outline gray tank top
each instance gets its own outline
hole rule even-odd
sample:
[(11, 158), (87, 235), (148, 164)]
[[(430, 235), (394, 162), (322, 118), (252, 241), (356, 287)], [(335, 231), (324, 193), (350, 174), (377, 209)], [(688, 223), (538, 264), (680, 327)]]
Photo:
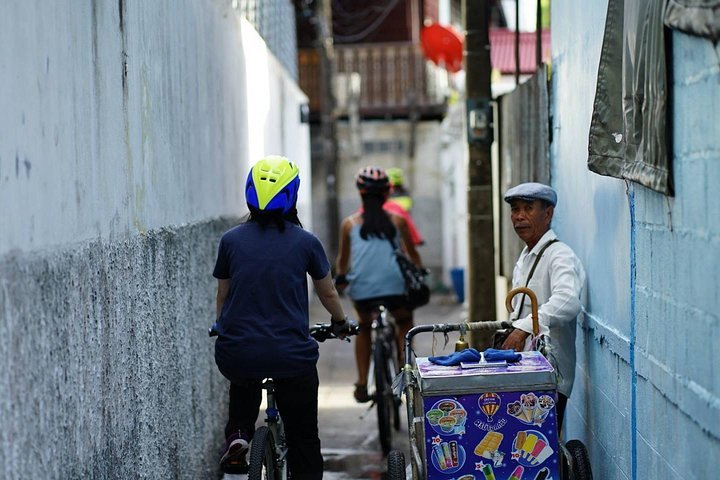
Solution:
[[(400, 295), (404, 294), (405, 284), (394, 254), (391, 242), (384, 238), (370, 237), (366, 240), (362, 239), (360, 235), (361, 224), (354, 224), (350, 233), (351, 261), (350, 271), (347, 276), (349, 283), (348, 295), (354, 300), (360, 300), (378, 297)], [(394, 241), (396, 245), (400, 245), (400, 237), (398, 233)]]

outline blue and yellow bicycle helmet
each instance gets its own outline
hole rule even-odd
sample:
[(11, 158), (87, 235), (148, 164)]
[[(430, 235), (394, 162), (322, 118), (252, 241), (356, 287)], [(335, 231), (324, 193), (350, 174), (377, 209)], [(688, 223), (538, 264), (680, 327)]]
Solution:
[(261, 211), (281, 210), (285, 214), (295, 207), (297, 200), (297, 195), (300, 183), (299, 170), (296, 164), (290, 161), (285, 156), (271, 155), (260, 159), (251, 169), (248, 175), (245, 189), (246, 201), (249, 206)]

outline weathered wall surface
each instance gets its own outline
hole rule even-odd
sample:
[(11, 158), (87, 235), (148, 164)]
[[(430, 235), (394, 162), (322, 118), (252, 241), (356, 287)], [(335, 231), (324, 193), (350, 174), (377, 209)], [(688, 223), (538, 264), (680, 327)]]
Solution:
[(558, 189), (559, 199), (554, 228), (577, 252), (588, 272), (588, 310), (579, 330), (577, 377), (568, 412), (566, 438), (581, 438), (589, 447), (595, 479), (680, 479), (713, 477), (720, 467), (720, 352), (711, 343), (720, 330), (720, 319), (712, 303), (720, 294), (718, 225), (712, 212), (717, 211), (720, 176), (720, 124), (717, 113), (720, 97), (717, 52), (710, 42), (673, 32), (673, 168), (676, 197), (666, 197), (638, 185), (592, 174), (586, 169), (588, 133), (607, 3), (563, 1), (553, 2), (553, 25), (575, 25), (579, 28), (553, 28), (553, 105), (552, 184)]
[[(243, 188), (248, 166), (260, 156), (273, 152), (290, 156), (310, 179), (308, 127), (300, 123), (299, 106), (307, 100), (247, 22), (225, 0), (126, 0), (64, 1), (12, 0), (0, 5), (0, 246), (0, 459), (1, 478), (214, 478), (226, 415), (226, 384), (213, 364), (213, 343), (206, 335), (214, 314), (215, 282), (211, 276), (219, 236), (245, 212)], [(300, 190), (299, 207), (306, 225), (311, 217), (309, 181)]]
[(161, 229), (115, 242), (94, 241), (43, 252), (8, 255), (0, 263), (0, 337), (0, 355), (3, 367), (0, 377), (0, 477), (7, 478), (214, 478), (226, 411), (227, 387), (214, 364), (213, 343), (207, 336), (215, 285), (207, 280), (215, 256), (218, 236), (232, 224), (228, 221), (217, 221), (172, 229)]

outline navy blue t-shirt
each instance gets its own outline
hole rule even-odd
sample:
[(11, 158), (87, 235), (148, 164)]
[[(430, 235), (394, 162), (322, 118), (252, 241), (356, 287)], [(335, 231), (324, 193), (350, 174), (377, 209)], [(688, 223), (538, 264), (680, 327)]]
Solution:
[(309, 316), (307, 274), (316, 279), (324, 278), (330, 270), (329, 261), (320, 241), (311, 233), (287, 221), (283, 232), (273, 225), (264, 228), (251, 221), (240, 225), (224, 233), (220, 242), (217, 260), (213, 274), (217, 279), (231, 279), (230, 290), (222, 309), (218, 324), (219, 333), (215, 346), (215, 359), (221, 373), (229, 379), (268, 377), (278, 378), (299, 376), (311, 372), (315, 367), (318, 357), (318, 344), (309, 335)]

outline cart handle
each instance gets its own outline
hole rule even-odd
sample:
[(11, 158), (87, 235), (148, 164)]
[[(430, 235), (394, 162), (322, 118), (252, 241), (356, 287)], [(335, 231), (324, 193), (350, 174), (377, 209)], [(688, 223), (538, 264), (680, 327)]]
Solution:
[(506, 296), (505, 305), (508, 313), (512, 313), (513, 310), (512, 305), (512, 301), (515, 296), (521, 293), (528, 295), (531, 301), (531, 313), (533, 325), (534, 338), (538, 336), (540, 331), (538, 316), (538, 302), (536, 294), (530, 289), (526, 287), (519, 287), (511, 290)]
[(453, 331), (459, 331), (463, 329), (468, 330), (495, 330), (509, 328), (513, 325), (506, 321), (485, 321), (481, 322), (475, 322), (452, 324), (441, 324), (419, 325), (410, 329), (405, 336), (404, 344), (405, 348), (405, 364), (410, 365), (412, 360), (411, 356), (412, 352), (410, 347), (412, 339), (416, 334), (429, 332), (436, 333), (445, 333)]

